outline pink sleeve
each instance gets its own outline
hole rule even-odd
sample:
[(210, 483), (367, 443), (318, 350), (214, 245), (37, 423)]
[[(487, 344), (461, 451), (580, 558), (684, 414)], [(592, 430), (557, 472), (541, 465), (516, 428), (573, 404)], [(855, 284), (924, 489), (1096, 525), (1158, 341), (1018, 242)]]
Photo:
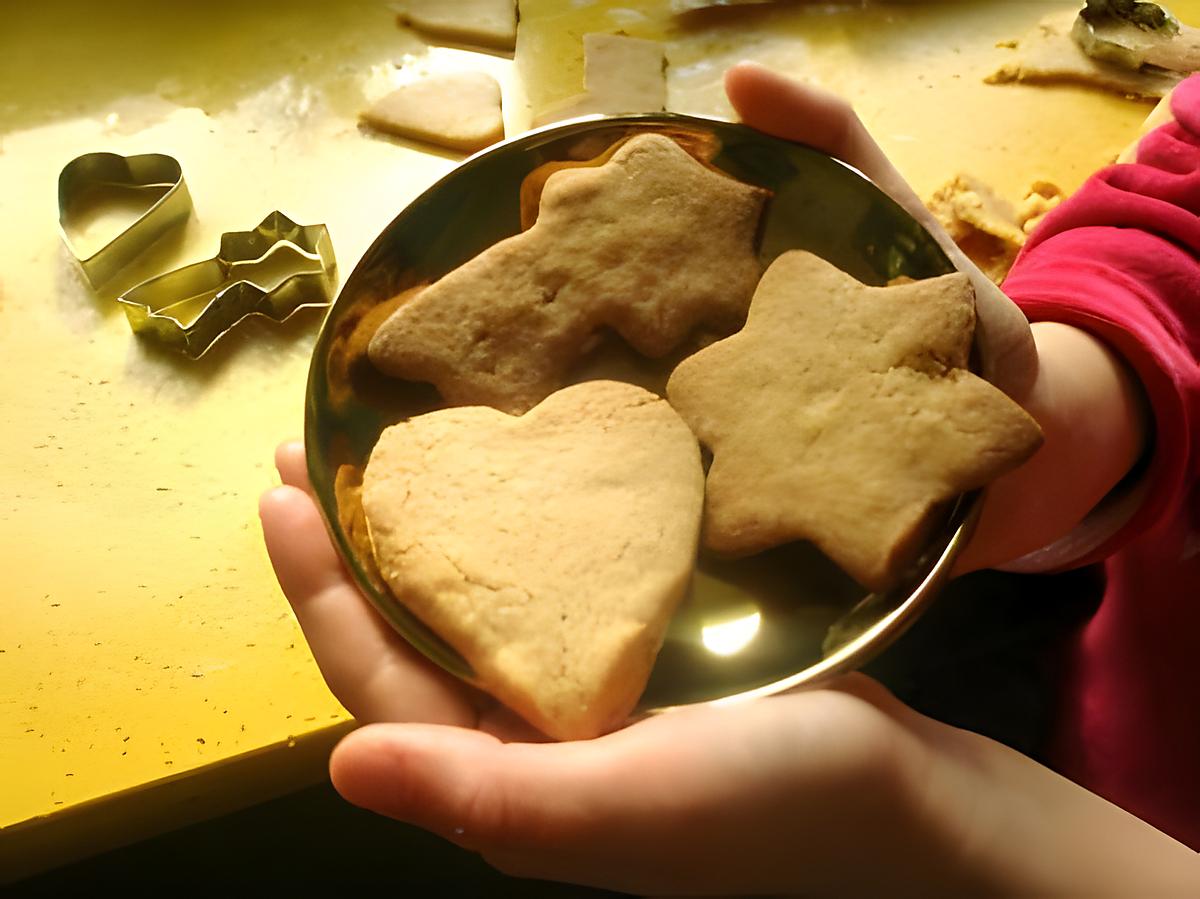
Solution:
[(1140, 143), (1137, 164), (1112, 166), (1095, 174), (1033, 234), (1004, 284), (1004, 290), (1032, 320), (1060, 321), (1092, 332), (1122, 355), (1141, 380), (1154, 414), (1155, 428), (1145, 496), (1137, 512), (1119, 531), (1078, 564), (1098, 560), (1166, 519), (1195, 513), (1197, 470), (1200, 460), (1200, 205), (1200, 77), (1187, 78), (1176, 90), (1171, 105), (1176, 120), (1150, 133)]

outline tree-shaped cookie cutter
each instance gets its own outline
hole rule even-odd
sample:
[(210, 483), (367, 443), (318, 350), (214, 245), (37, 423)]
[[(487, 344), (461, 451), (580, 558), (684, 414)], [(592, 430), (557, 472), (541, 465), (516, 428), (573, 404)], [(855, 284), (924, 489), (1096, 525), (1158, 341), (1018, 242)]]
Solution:
[(261, 315), (280, 323), (302, 307), (329, 305), (336, 288), (336, 261), (326, 225), (298, 225), (280, 211), (270, 213), (253, 231), (223, 233), (218, 255), (146, 281), (119, 297), (134, 332), (157, 340), (195, 359), (203, 355), (219, 338), (246, 316)]

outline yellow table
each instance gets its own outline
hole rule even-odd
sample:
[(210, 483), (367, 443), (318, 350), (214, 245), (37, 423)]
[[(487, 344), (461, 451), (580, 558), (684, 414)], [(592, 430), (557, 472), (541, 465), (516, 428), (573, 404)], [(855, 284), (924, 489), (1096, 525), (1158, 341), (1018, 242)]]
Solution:
[[(6, 12), (0, 47), (0, 339), (3, 464), (0, 468), (0, 554), (5, 590), (0, 635), (0, 882), (174, 826), (255, 802), (320, 778), (329, 747), (350, 725), (347, 714), (327, 692), (269, 569), (255, 515), (256, 496), (275, 481), (270, 459), (277, 440), (300, 433), (304, 380), (319, 313), (300, 314), (284, 325), (244, 324), (197, 363), (177, 358), (134, 339), (113, 300), (118, 288), (215, 252), (220, 232), (249, 229), (276, 208), (301, 223), (328, 223), (344, 278), (379, 229), (458, 158), (360, 132), (355, 114), (399, 77), (395, 63), (428, 69), (482, 66), (504, 79), (509, 128), (521, 129), (532, 109), (580, 90), (580, 34), (615, 29), (667, 40), (673, 110), (727, 115), (718, 76), (728, 62), (751, 56), (845, 91), (923, 195), (964, 167), (1013, 198), (1039, 177), (1071, 188), (1130, 140), (1147, 106), (1074, 88), (988, 87), (980, 81), (1006, 51), (994, 47), (1063, 2), (934, 3), (829, 12), (827, 4), (715, 16), (683, 29), (668, 16), (666, 3), (523, 1), (518, 59), (529, 97), (526, 104), (507, 58), (427, 46), (395, 25), (385, 2), (295, 0), (283, 9), (219, 0), (202, 5), (122, 0), (109, 3), (20, 4)], [(68, 159), (95, 150), (170, 153), (180, 160), (197, 209), (186, 231), (100, 293), (89, 290), (56, 234), (55, 178)], [(1172, 4), (1187, 17), (1200, 13), (1199, 1)], [(112, 225), (116, 212), (95, 222), (92, 238)]]

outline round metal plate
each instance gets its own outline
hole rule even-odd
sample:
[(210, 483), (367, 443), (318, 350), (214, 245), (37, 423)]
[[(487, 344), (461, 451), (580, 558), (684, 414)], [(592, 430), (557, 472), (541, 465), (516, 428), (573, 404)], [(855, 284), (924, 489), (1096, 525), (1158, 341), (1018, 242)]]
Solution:
[[(816, 253), (866, 283), (880, 285), (900, 275), (920, 279), (953, 271), (950, 261), (920, 225), (857, 171), (810, 148), (773, 138), (738, 124), (671, 114), (586, 118), (522, 135), (472, 157), (416, 199), (385, 228), (347, 280), (317, 339), (308, 385), (305, 434), (310, 478), (332, 536), (356, 581), (384, 617), (428, 658), (469, 682), (473, 674), (464, 660), (394, 599), (374, 573), (356, 490), (362, 467), (384, 426), (440, 406), (431, 387), (384, 378), (366, 360), (366, 343), (402, 291), (435, 280), (498, 241), (520, 231), (519, 188), (526, 175), (548, 161), (590, 159), (630, 133), (648, 131), (689, 132), (716, 141), (712, 164), (737, 178), (773, 191), (763, 225), (760, 256), (764, 266), (787, 249), (804, 249)], [(974, 519), (974, 498), (962, 497), (946, 509), (923, 554), (897, 586), (887, 593), (868, 594), (808, 544), (792, 544), (737, 562), (700, 556), (691, 590), (672, 623), (638, 711), (648, 713), (683, 704), (759, 695), (811, 682), (861, 664), (901, 632), (943, 583)], [(631, 380), (661, 392), (671, 363), (643, 360), (614, 338), (581, 362), (574, 381), (603, 375)]]

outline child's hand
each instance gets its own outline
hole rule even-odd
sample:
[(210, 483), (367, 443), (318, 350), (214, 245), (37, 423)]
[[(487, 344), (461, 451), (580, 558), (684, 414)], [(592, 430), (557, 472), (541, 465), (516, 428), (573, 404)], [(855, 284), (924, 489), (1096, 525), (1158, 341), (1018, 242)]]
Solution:
[(360, 722), (394, 722), (357, 731), (339, 745), (330, 764), (335, 785), (348, 799), (375, 811), (418, 824), (473, 849), (510, 873), (644, 891), (786, 891), (801, 882), (832, 891), (861, 877), (861, 888), (869, 892), (874, 870), (853, 864), (859, 846), (878, 845), (894, 875), (916, 876), (916, 866), (938, 867), (930, 853), (943, 845), (926, 812), (923, 749), (909, 729), (920, 719), (867, 677), (854, 676), (833, 687), (725, 709), (702, 708), (653, 718), (599, 740), (567, 744), (538, 744), (543, 738), (506, 709), (427, 662), (379, 616), (349, 577), (331, 543), (307, 484), (302, 444), (289, 442), (278, 449), (275, 462), (285, 485), (263, 495), (259, 510), (273, 567), (331, 691)]
[[(802, 888), (819, 895), (876, 895), (885, 882), (928, 883), (931, 875), (954, 894), (972, 894), (954, 855), (955, 828), (945, 821), (950, 790), (926, 789), (924, 748), (907, 727), (914, 716), (876, 684), (858, 675), (830, 687), (726, 708), (694, 708), (654, 717), (597, 740), (554, 744), (504, 743), (492, 737), (456, 727), (377, 725), (353, 733), (336, 749), (330, 764), (334, 784), (346, 799), (379, 813), (418, 825), (473, 851), (507, 874), (627, 890), (639, 895), (791, 893)], [(862, 851), (874, 857), (868, 866), (854, 863)]]
[(269, 555), (280, 582), (327, 683), (338, 700), (361, 722), (390, 721), (417, 721), (471, 727), (510, 738), (533, 739), (537, 734), (488, 697), (469, 688), (422, 657), (381, 618), (348, 576), (330, 540), (310, 493), (302, 443), (283, 443), (276, 452), (276, 466), (284, 485), (265, 494), (260, 501), (260, 514)]
[[(654, 893), (865, 895), (1181, 895), (1194, 893), (1200, 878), (1194, 854), (1146, 825), (998, 744), (923, 718), (865, 677), (853, 676), (826, 687), (722, 708), (700, 707), (655, 717), (594, 741), (539, 745), (538, 735), (511, 714), (425, 661), (380, 618), (346, 575), (309, 494), (300, 444), (286, 444), (276, 456), (284, 486), (265, 494), (261, 506), (264, 535), (278, 576), (331, 690), (361, 722), (386, 722), (354, 732), (335, 751), (330, 767), (336, 787), (351, 801), (442, 834), (514, 874)], [(986, 504), (973, 564), (1009, 557), (1031, 538), (1022, 511), (1063, 515), (1055, 490), (1075, 491), (1066, 505), (1083, 509), (1110, 471), (1083, 490), (1070, 475), (1092, 470), (1073, 461), (1071, 434), (1111, 447), (1106, 430), (1092, 423), (1100, 396), (1116, 395), (1127, 425), (1138, 415), (1136, 396), (1107, 351), (1085, 333), (1052, 324), (1039, 333), (1040, 370), (1025, 319), (999, 292), (980, 285), (980, 320), (995, 364), (990, 374), (1023, 399), (1047, 429), (1047, 447)], [(751, 66), (739, 66), (729, 74), (728, 92), (744, 118), (756, 127), (820, 147), (861, 169), (923, 221), (924, 210), (845, 103)], [(1130, 438), (1126, 456), (1141, 444)]]
[(722, 708), (699, 707), (654, 717), (597, 740), (562, 744), (506, 741), (539, 739), (527, 725), (423, 660), (381, 619), (346, 575), (307, 490), (301, 446), (281, 446), (276, 460), (285, 484), (262, 497), (263, 532), (277, 575), (331, 690), (362, 721), (382, 722), (351, 733), (336, 749), (330, 764), (334, 784), (347, 799), (375, 811), (419, 825), (476, 851), (507, 873), (648, 893), (858, 895), (1184, 895), (1198, 883), (1195, 857), (1186, 848), (999, 744), (934, 722), (904, 707), (876, 683), (856, 674), (825, 687)]
[(844, 100), (819, 88), (794, 81), (755, 63), (741, 63), (727, 71), (725, 85), (731, 102), (744, 122), (758, 130), (814, 147), (855, 167), (897, 202), (932, 234), (958, 269), (970, 276), (977, 294), (977, 331), (984, 362), (984, 376), (1015, 399), (1022, 402), (1037, 373), (1037, 358), (1027, 320), (1020, 310), (969, 260), (934, 218), (876, 143), (852, 109)]

